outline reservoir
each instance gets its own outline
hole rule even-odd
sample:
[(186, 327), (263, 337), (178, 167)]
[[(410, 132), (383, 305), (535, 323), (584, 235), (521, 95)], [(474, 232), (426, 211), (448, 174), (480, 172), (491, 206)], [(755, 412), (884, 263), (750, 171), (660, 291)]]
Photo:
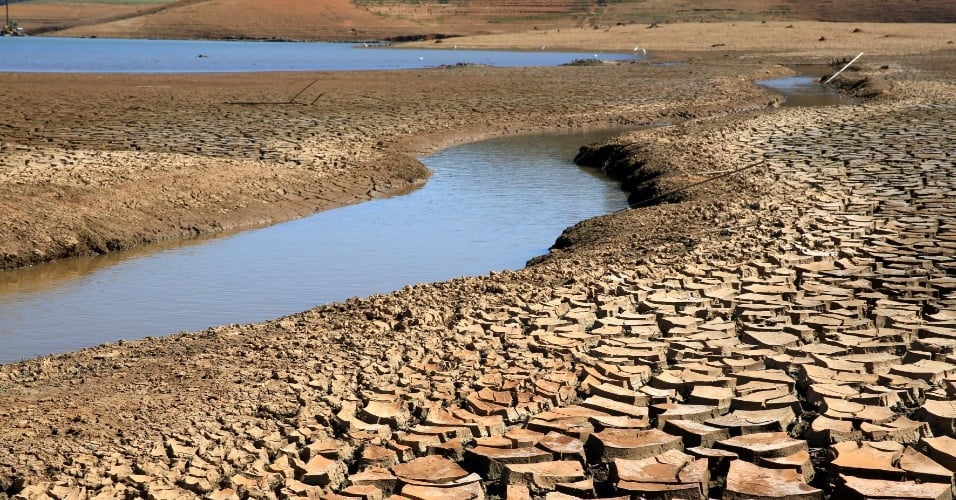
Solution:
[[(435, 173), (423, 188), (401, 196), (369, 201), (254, 231), (196, 240), (167, 248), (155, 247), (92, 258), (73, 259), (0, 274), (0, 363), (73, 350), (112, 341), (163, 335), (182, 330), (199, 330), (219, 324), (257, 322), (305, 310), (316, 305), (396, 290), (406, 285), (524, 267), (525, 261), (544, 253), (566, 226), (626, 207), (626, 195), (615, 182), (570, 162), (581, 145), (598, 141), (622, 130), (507, 137), (449, 148), (421, 160)], [(561, 64), (585, 57), (604, 57), (600, 54), (381, 49), (318, 43), (172, 41), (27, 38), (0, 38), (0, 71), (125, 72), (129, 73), (402, 69), (464, 62), (505, 66)], [(836, 93), (805, 78), (801, 80), (759, 82), (787, 95), (789, 103), (801, 88), (833, 97)], [(607, 55), (619, 59), (633, 55)]]
[(554, 66), (568, 63), (577, 59), (632, 60), (644, 57), (630, 54), (557, 52), (548, 50), (520, 51), (455, 50), (453, 39), (445, 40), (441, 50), (386, 48), (380, 45), (312, 42), (216, 41), (202, 40), (135, 40), (41, 37), (0, 37), (0, 72), (117, 73), (212, 73), (290, 71), (340, 71), (416, 69), (463, 63), (505, 67), (528, 66)]
[(396, 290), (406, 285), (524, 267), (527, 260), (547, 252), (562, 230), (584, 219), (626, 208), (626, 193), (598, 172), (576, 166), (571, 161), (581, 145), (602, 140), (621, 129), (506, 137), (452, 147), (421, 159), (434, 174), (423, 188), (404, 195), (369, 201), (257, 230), (191, 242), (159, 251), (155, 248), (96, 257), (73, 259), (0, 274), (0, 364), (114, 341), (163, 335), (182, 330), (199, 330), (219, 324), (263, 321), (304, 310), (319, 304)]

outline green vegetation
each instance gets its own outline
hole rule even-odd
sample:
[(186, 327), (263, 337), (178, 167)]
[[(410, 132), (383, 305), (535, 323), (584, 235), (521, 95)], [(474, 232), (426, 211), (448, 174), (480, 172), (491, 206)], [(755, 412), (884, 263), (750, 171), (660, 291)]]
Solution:
[(771, 15), (776, 15), (780, 16), (789, 14), (791, 10), (789, 5), (774, 5), (769, 8), (765, 13)]

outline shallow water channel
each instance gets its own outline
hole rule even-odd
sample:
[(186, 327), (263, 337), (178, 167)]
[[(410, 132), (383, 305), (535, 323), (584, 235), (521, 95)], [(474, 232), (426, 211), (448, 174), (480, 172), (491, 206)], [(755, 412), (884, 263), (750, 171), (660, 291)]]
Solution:
[(309, 217), (256, 230), (164, 248), (157, 247), (97, 257), (74, 259), (0, 274), (0, 363), (87, 347), (111, 341), (203, 329), (217, 324), (263, 321), (307, 309), (315, 305), (395, 290), (409, 284), (444, 280), (459, 276), (485, 274), (492, 270), (519, 269), (531, 258), (545, 253), (563, 229), (579, 221), (626, 207), (626, 193), (598, 172), (575, 166), (571, 161), (580, 146), (607, 137), (621, 129), (506, 137), (453, 147), (421, 159), (435, 173), (423, 188), (404, 195), (371, 201), (315, 214)]
[(821, 83), (821, 77), (832, 69), (828, 66), (812, 65), (798, 69), (802, 71), (807, 71), (814, 74), (802, 74), (793, 76), (757, 81), (757, 84), (781, 94), (785, 98), (780, 106), (787, 107), (812, 106), (825, 106), (849, 104), (856, 102), (853, 98), (847, 97), (831, 87)]
[[(305, 310), (315, 305), (395, 290), (407, 285), (523, 267), (528, 259), (545, 253), (563, 229), (582, 220), (626, 207), (626, 193), (599, 172), (575, 166), (571, 161), (580, 146), (624, 131), (620, 129), (505, 137), (453, 147), (421, 159), (435, 174), (423, 188), (401, 196), (374, 200), (253, 231), (90, 258), (73, 259), (0, 274), (0, 363), (73, 350), (122, 339), (134, 339), (186, 330), (198, 330), (220, 324), (262, 321)], [(756, 82), (783, 94), (786, 105), (815, 106), (851, 103), (809, 75)]]

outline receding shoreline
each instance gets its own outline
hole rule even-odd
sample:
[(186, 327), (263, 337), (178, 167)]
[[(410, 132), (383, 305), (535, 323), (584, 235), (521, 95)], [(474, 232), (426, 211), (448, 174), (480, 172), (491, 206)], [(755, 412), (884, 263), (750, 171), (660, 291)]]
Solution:
[[(718, 112), (735, 99), (760, 99), (730, 95), (741, 90), (729, 89), (720, 102), (700, 103), (679, 94), (665, 98), (679, 106), (639, 105), (627, 101), (630, 75), (640, 79), (639, 86), (682, 77), (682, 68), (661, 68), (634, 60), (620, 67), (595, 69), (604, 80), (591, 84), (588, 68), (452, 68), (358, 76), (357, 88), (341, 91), (352, 76), (330, 73), (288, 73), (261, 75), (2, 75), (7, 92), (0, 99), (13, 113), (0, 145), (7, 164), (2, 174), (6, 185), (18, 187), (4, 194), (12, 224), (0, 230), (0, 270), (67, 257), (112, 251), (198, 234), (249, 227), (284, 220), (406, 188), (423, 181), (428, 175), (413, 156), (456, 141), (522, 131), (604, 124), (644, 124), (674, 116)], [(638, 26), (617, 26), (604, 30), (560, 30), (455, 38), (462, 48), (533, 49), (538, 46), (627, 51), (633, 40), (653, 34), (653, 43), (640, 42), (656, 61), (673, 60), (708, 67), (712, 78), (783, 75), (784, 70), (766, 63), (829, 62), (859, 47), (868, 47), (868, 57), (894, 59), (945, 49), (956, 35), (949, 25), (858, 24), (824, 23), (749, 23), (673, 24), (649, 32)], [(314, 81), (302, 106), (233, 106), (230, 102), (283, 102)], [(697, 30), (712, 38), (731, 37), (735, 43), (706, 43), (689, 35)], [(811, 52), (803, 46), (815, 33), (826, 33)], [(277, 130), (268, 125), (285, 119), (297, 123), (291, 129)], [(155, 186), (180, 186), (177, 192), (151, 192)], [(503, 95), (493, 89), (504, 81), (512, 91)], [(548, 103), (552, 94), (560, 104)]]
[[(750, 370), (714, 364), (725, 358), (781, 377), (761, 380), (807, 402), (813, 382), (800, 367), (852, 360), (866, 377), (894, 376), (887, 385), (906, 388), (907, 364), (889, 357), (885, 373), (852, 357), (851, 327), (829, 331), (830, 309), (767, 316), (782, 325), (815, 325), (801, 337), (766, 337), (756, 325), (781, 302), (794, 306), (792, 294), (820, 295), (814, 272), (826, 276), (844, 316), (874, 327), (887, 319), (905, 330), (912, 310), (899, 305), (892, 315), (872, 292), (902, 304), (907, 290), (881, 278), (866, 285), (833, 278), (842, 268), (878, 274), (873, 256), (928, 269), (908, 302), (923, 308), (916, 319), (951, 329), (941, 311), (954, 311), (945, 274), (953, 269), (943, 173), (951, 157), (952, 68), (914, 42), (913, 56), (903, 61), (891, 54), (865, 59), (860, 75), (884, 82), (884, 95), (861, 106), (824, 110), (772, 109), (772, 96), (749, 83), (785, 71), (780, 53), (729, 57), (707, 50), (692, 67), (622, 66), (512, 70), (476, 68), (362, 75), (281, 75), (268, 82), (247, 74), (225, 83), (210, 76), (97, 79), (61, 76), (48, 81), (24, 75), (1, 75), (3, 96), (39, 111), (14, 123), (14, 139), (0, 154), (16, 161), (2, 173), (11, 223), (34, 233), (0, 232), (7, 255), (71, 225), (80, 207), (121, 208), (124, 200), (155, 200), (153, 234), (174, 235), (231, 219), (253, 223), (315, 209), (316, 200), (359, 199), (388, 180), (421, 178), (413, 165), (398, 175), (381, 158), (407, 159), (423, 150), (473, 137), (548, 127), (669, 120), (672, 126), (626, 134), (620, 140), (635, 161), (657, 165), (675, 187), (760, 158), (766, 167), (696, 189), (683, 201), (583, 221), (563, 235), (569, 244), (523, 270), (407, 287), (395, 293), (331, 304), (269, 322), (115, 344), (0, 366), (0, 491), (12, 493), (87, 491), (108, 496), (277, 495), (338, 492), (352, 486), (347, 479), (376, 465), (395, 475), (394, 461), (411, 464), (417, 456), (439, 456), (438, 448), (411, 445), (427, 426), (467, 427), (500, 437), (550, 410), (573, 407), (600, 393), (595, 377), (638, 365), (648, 367), (648, 388), (677, 387), (669, 403), (684, 411), (697, 376), (733, 379), (738, 387), (758, 379)], [(856, 214), (867, 200), (903, 210), (907, 198), (894, 199), (891, 168), (905, 169), (926, 160), (925, 185), (909, 188), (932, 203), (907, 209), (941, 223), (926, 231), (935, 258), (908, 257), (910, 237), (884, 238), (865, 229), (868, 220), (894, 228), (893, 213)], [(253, 116), (221, 105), (227, 97), (280, 94), (316, 77), (340, 93), (316, 111), (262, 110)], [(315, 171), (294, 163), (296, 156), (250, 162), (243, 152), (287, 152), (271, 141), (291, 138), (329, 159)], [(924, 426), (946, 436), (946, 413), (923, 401), (906, 410)], [(113, 134), (107, 144), (137, 143), (144, 151), (117, 148), (78, 153), (82, 139), (102, 130)], [(730, 293), (694, 310), (672, 305), (680, 297), (711, 297), (708, 286)], [(459, 485), (502, 494), (509, 486), (477, 469), (483, 480)], [(616, 334), (607, 329), (650, 314), (652, 333), (640, 338), (638, 322)], [(209, 129), (251, 139), (237, 148), (222, 146)], [(809, 347), (841, 346), (841, 354), (813, 352), (813, 363), (798, 355)], [(745, 287), (767, 283), (781, 288), (756, 288), (773, 299), (742, 297)], [(624, 348), (641, 350), (628, 363), (602, 353)], [(615, 478), (587, 475), (595, 484), (619, 488)], [(816, 433), (790, 438), (820, 449)], [(462, 434), (461, 449), (474, 453), (475, 437)], [(809, 412), (794, 417), (806, 426), (823, 418)], [(443, 456), (472, 470), (449, 445)], [(838, 420), (834, 403), (814, 409)], [(811, 465), (824, 477), (831, 467), (825, 460)], [(810, 59), (811, 48), (797, 47), (795, 59)], [(155, 142), (171, 127), (185, 134)], [(719, 339), (720, 324), (741, 323)], [(916, 352), (911, 340), (885, 340)], [(277, 131), (273, 123), (312, 124)], [(169, 153), (198, 143), (204, 151)], [(662, 290), (682, 291), (678, 298), (654, 295)], [(608, 465), (588, 447), (587, 460)], [(723, 491), (737, 486), (724, 471)], [(248, 191), (231, 192), (224, 177)], [(930, 389), (947, 396), (941, 379)], [(243, 204), (227, 217), (215, 212)], [(721, 305), (733, 299), (739, 312)], [(324, 194), (331, 185), (341, 198)]]
[[(626, 65), (604, 68), (601, 85), (586, 81), (587, 68), (542, 68), (512, 69), (475, 67), (354, 74), (342, 73), (300, 73), (229, 75), (4, 75), (8, 108), (32, 110), (14, 116), (4, 146), (7, 211), (11, 224), (0, 231), (0, 252), (4, 269), (60, 258), (126, 249), (152, 242), (279, 221), (397, 191), (423, 181), (429, 175), (413, 156), (443, 145), (501, 134), (564, 127), (653, 122), (703, 106), (674, 95), (671, 102), (618, 109), (605, 106), (609, 100), (623, 100), (614, 89), (633, 77), (645, 82), (669, 71)], [(323, 98), (300, 106), (236, 106), (229, 102), (282, 100), (312, 82), (309, 92)], [(743, 86), (733, 90), (754, 103), (763, 98), (760, 92)], [(537, 91), (542, 84), (568, 96), (553, 104), (551, 95)], [(506, 81), (513, 91), (501, 95), (491, 83)], [(275, 129), (274, 123), (291, 122), (291, 127)], [(725, 96), (727, 104), (738, 96)]]
[[(232, 322), (260, 322), (332, 301), (400, 289), (407, 284), (442, 280), (497, 269), (521, 269), (528, 259), (546, 252), (558, 232), (581, 219), (623, 207), (626, 195), (617, 183), (568, 163), (580, 144), (613, 134), (604, 128), (506, 137), (460, 145), (419, 159), (435, 173), (426, 184), (402, 195), (339, 208), (272, 227), (213, 235), (88, 258), (67, 259), (0, 273), (0, 345), (0, 364), (75, 350), (121, 339), (130, 340)], [(13, 333), (30, 329), (29, 337)]]

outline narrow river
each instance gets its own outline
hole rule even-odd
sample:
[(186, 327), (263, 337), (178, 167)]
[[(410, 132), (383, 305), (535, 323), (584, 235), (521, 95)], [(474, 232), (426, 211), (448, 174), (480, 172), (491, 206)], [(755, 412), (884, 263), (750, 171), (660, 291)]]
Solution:
[[(626, 207), (626, 195), (615, 182), (594, 171), (575, 166), (571, 160), (581, 145), (602, 140), (622, 129), (507, 137), (448, 148), (422, 160), (435, 174), (423, 188), (401, 196), (375, 200), (252, 231), (91, 258), (74, 259), (0, 274), (0, 363), (68, 351), (112, 341), (162, 335), (183, 330), (198, 330), (220, 324), (262, 321), (305, 310), (315, 305), (395, 290), (407, 285), (523, 267), (528, 259), (544, 253), (563, 229), (579, 221)], [(811, 77), (804, 76), (757, 82), (785, 96), (784, 106), (829, 105), (850, 103)]]
[(396, 290), (406, 285), (522, 267), (529, 258), (545, 253), (564, 228), (584, 219), (626, 207), (626, 192), (597, 172), (575, 166), (571, 160), (581, 145), (600, 140), (618, 131), (604, 130), (581, 133), (555, 133), (501, 138), (449, 148), (421, 160), (435, 173), (424, 187), (408, 194), (349, 206), (261, 229), (167, 248), (154, 248), (93, 258), (74, 259), (0, 274), (0, 363), (73, 350), (120, 339), (135, 339), (229, 323), (262, 321), (308, 309), (314, 305)]

